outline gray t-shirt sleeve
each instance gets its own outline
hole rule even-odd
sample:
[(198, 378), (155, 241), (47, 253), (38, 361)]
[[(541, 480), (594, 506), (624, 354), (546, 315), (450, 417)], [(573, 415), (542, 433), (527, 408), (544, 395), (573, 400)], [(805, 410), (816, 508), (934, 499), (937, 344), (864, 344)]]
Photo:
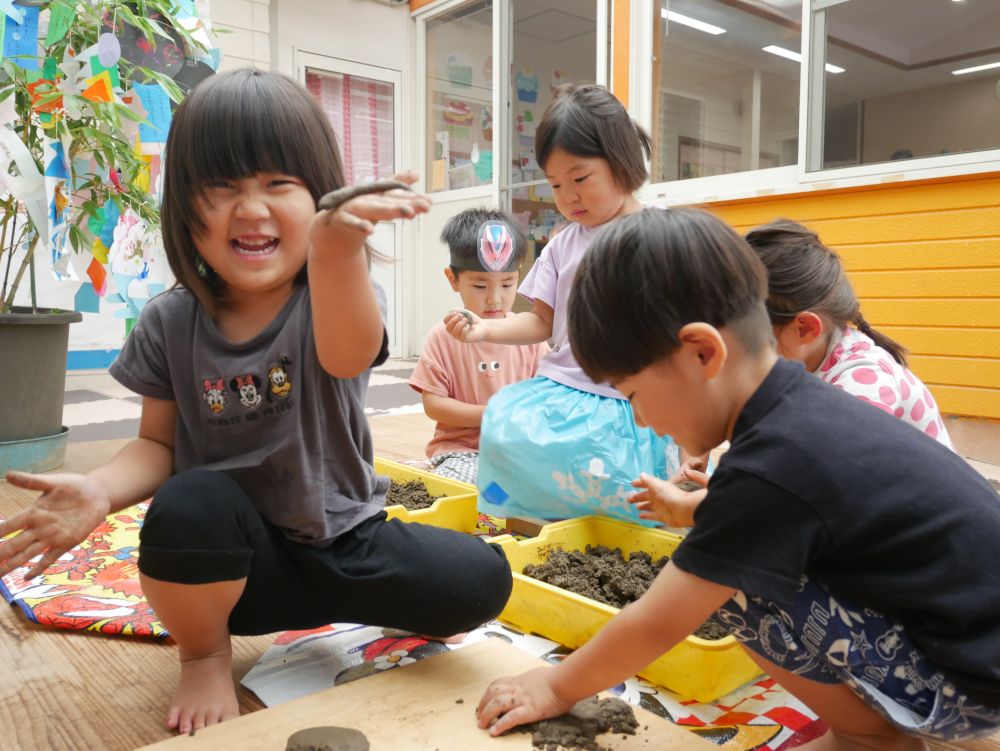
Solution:
[(134, 328), (126, 339), (118, 356), (109, 369), (109, 373), (120, 383), (139, 395), (166, 400), (175, 400), (166, 354), (166, 345), (161, 306), (165, 298), (161, 295), (152, 299), (143, 310)]

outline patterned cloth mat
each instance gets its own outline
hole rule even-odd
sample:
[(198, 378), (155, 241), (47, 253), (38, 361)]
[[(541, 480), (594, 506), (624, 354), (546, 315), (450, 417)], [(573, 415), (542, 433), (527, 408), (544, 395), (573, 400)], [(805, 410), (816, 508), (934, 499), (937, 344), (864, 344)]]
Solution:
[(162, 638), (168, 635), (144, 599), (139, 586), (137, 562), (138, 532), (148, 507), (147, 501), (107, 517), (82, 544), (67, 552), (43, 574), (30, 581), (23, 579), (30, 566), (23, 566), (0, 579), (0, 592), (8, 603), (20, 607), (30, 621), (47, 626), (112, 634)]
[[(140, 593), (137, 564), (138, 532), (149, 503), (143, 503), (109, 516), (83, 544), (64, 554), (45, 574), (29, 582), (24, 580), (27, 565), (0, 579), (0, 592), (8, 603), (18, 605), (31, 621), (50, 627), (159, 638), (168, 636)], [(333, 624), (310, 631), (282, 632), (241, 682), (268, 706), (389, 669), (395, 669), (449, 649), (459, 649), (487, 638), (500, 638), (552, 663), (560, 660), (570, 651), (553, 641), (524, 634), (496, 620), (468, 634), (460, 644), (444, 644), (394, 630), (350, 624)], [(784, 751), (820, 735), (826, 727), (803, 705), (766, 676), (707, 705), (691, 701), (635, 677), (611, 689), (621, 698), (687, 728), (726, 751)], [(486, 535), (506, 532), (491, 518), (480, 519)]]

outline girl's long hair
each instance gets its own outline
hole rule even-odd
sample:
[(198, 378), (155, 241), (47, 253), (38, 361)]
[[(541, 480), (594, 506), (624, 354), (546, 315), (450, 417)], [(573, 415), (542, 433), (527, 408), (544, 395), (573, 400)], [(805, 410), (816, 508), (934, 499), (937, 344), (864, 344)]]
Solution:
[(868, 336), (880, 347), (888, 351), (899, 364), (906, 366), (906, 348), (889, 337), (873, 328), (862, 315), (857, 297), (845, 273), (839, 256), (820, 241), (816, 233), (804, 226), (788, 219), (778, 219), (747, 232), (746, 239), (765, 265), (769, 276), (768, 311), (774, 326), (788, 323), (798, 312), (809, 311), (826, 314), (838, 328), (851, 324)]

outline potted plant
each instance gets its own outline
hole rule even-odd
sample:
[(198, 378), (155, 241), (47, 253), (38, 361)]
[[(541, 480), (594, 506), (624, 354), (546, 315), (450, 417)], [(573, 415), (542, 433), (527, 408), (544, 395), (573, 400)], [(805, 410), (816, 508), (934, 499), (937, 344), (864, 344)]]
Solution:
[(7, 37), (0, 67), (0, 362), (0, 471), (13, 468), (40, 471), (61, 465), (68, 431), (62, 424), (69, 324), (82, 319), (80, 312), (50, 309), (36, 299), (35, 281), (42, 256), (54, 274), (71, 274), (69, 253), (92, 254), (87, 274), (100, 295), (104, 292), (111, 234), (122, 216), (144, 224), (148, 232), (158, 227), (158, 206), (150, 183), (151, 159), (143, 149), (140, 128), (164, 141), (170, 101), (179, 102), (185, 89), (173, 79), (207, 45), (190, 0), (103, 0), (81, 3), (70, 0), (19, 0), (0, 13)]

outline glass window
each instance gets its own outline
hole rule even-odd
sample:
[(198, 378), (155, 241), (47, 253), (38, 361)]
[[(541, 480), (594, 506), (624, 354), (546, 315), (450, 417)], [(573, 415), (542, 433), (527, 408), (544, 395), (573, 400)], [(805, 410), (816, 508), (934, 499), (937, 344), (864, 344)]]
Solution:
[[(521, 274), (526, 273), (564, 218), (556, 210), (549, 185), (535, 158), (535, 133), (542, 114), (560, 85), (571, 83), (593, 83), (596, 78), (597, 56), (597, 2), (593, 0), (512, 0), (512, 59), (509, 97), (510, 105), (510, 171), (502, 176), (504, 193), (509, 194), (511, 210), (527, 233), (531, 248)], [(524, 300), (519, 298), (517, 305), (523, 306)]]
[(811, 145), (808, 168), (812, 170), (1000, 148), (1000, 56), (997, 33), (1000, 28), (1000, 2), (921, 0), (881, 0), (877, 3), (847, 0), (812, 13), (818, 57), (825, 66), (824, 90), (814, 97), (823, 125), (819, 138), (810, 130)]
[(491, 184), (493, 175), (492, 146), (493, 136), (491, 104), (492, 62), (492, 3), (488, 0), (479, 0), (434, 18), (426, 23), (427, 151), (427, 184), (432, 192)]
[(317, 100), (335, 130), (340, 148), (346, 184), (355, 184), (390, 178), (394, 175), (394, 93), (393, 84), (364, 77), (306, 68), (306, 87)]
[[(798, 149), (800, 24), (802, 0), (659, 0), (655, 6), (652, 114), (654, 151), (651, 170), (654, 183), (797, 164)], [(787, 51), (785, 56), (764, 49)]]

